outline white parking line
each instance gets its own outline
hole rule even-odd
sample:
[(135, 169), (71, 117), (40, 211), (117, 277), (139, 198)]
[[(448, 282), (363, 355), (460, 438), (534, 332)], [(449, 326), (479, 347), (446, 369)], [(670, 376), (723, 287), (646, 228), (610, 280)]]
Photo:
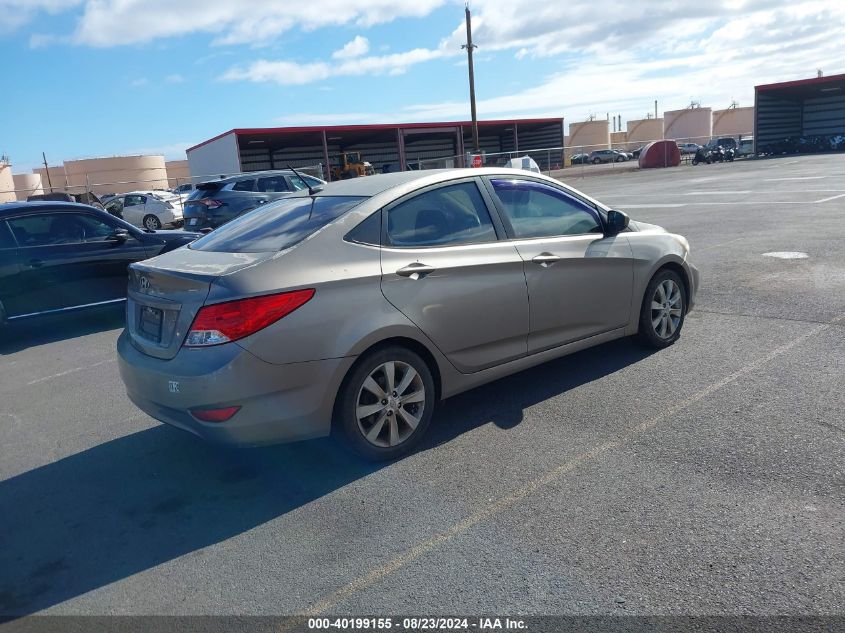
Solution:
[(808, 176), (806, 177), (784, 177), (780, 178), (764, 179), (765, 182), (786, 181), (796, 181), (805, 180), (822, 179), (826, 176)]
[(815, 203), (822, 203), (831, 201), (840, 198), (845, 197), (845, 193), (841, 194), (830, 197), (815, 201)]
[(80, 371), (110, 363), (116, 362), (116, 359), (110, 359), (102, 361), (90, 365), (73, 368), (65, 371), (33, 380), (27, 383), (27, 386), (29, 386), (50, 380)]
[(740, 237), (724, 242), (709, 246), (698, 248), (690, 249), (697, 252), (709, 250), (717, 248), (745, 239), (744, 237)]
[(490, 503), (445, 530), (426, 540), (419, 543), (385, 564), (375, 568), (325, 597), (310, 605), (304, 612), (305, 617), (319, 615), (335, 607), (341, 601), (379, 581), (479, 523), (510, 508), (530, 495), (587, 462), (595, 459), (610, 450), (621, 446), (627, 441), (674, 417), (680, 412), (756, 370), (810, 338), (832, 327), (845, 319), (845, 312), (829, 321), (809, 330), (760, 358), (745, 365), (738, 370), (709, 385), (661, 413), (635, 426), (615, 439), (604, 442), (535, 478), (509, 494)]
[(632, 208), (675, 208), (682, 207), (687, 205), (687, 203), (658, 203), (656, 204), (629, 204), (631, 205), (619, 204), (618, 206), (631, 209)]
[(692, 196), (697, 195), (727, 195), (750, 194), (754, 192), (746, 190), (744, 191), (694, 191), (688, 192), (682, 195)]

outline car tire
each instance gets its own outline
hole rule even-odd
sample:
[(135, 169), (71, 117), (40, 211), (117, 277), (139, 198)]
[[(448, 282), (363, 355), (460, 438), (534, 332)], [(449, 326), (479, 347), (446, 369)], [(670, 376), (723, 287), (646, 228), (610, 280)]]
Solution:
[(434, 380), (427, 364), (419, 355), (403, 347), (389, 346), (365, 355), (352, 368), (343, 383), (335, 407), (334, 430), (346, 447), (359, 456), (371, 461), (386, 461), (395, 459), (411, 451), (422, 439), (431, 421), (436, 401)]
[(593, 164), (598, 164), (602, 161), (598, 158), (594, 158), (592, 161)]
[(679, 338), (686, 314), (686, 291), (684, 282), (675, 271), (662, 268), (650, 281), (645, 291), (640, 311), (638, 335), (641, 342), (650, 347), (660, 349), (670, 346)]
[(620, 156), (619, 156), (614, 160), (617, 162), (622, 162), (626, 160), (624, 157)]
[(149, 214), (143, 218), (142, 223), (144, 228), (152, 230), (157, 230), (161, 229), (162, 225), (159, 219), (155, 215)]

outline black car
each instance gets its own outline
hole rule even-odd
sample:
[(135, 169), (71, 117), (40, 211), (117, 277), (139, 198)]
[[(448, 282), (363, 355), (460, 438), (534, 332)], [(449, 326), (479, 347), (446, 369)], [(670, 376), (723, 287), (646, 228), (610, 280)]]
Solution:
[(259, 206), (287, 196), (299, 190), (324, 185), (324, 181), (304, 174), (300, 177), (291, 170), (275, 170), (249, 173), (198, 184), (183, 206), (183, 215), (186, 228), (192, 230), (213, 229)]
[(124, 300), (126, 295), (128, 265), (180, 247), (196, 239), (200, 234), (178, 231), (147, 231), (139, 229), (103, 211), (87, 205), (62, 202), (23, 202), (0, 205), (0, 324), (38, 315), (104, 305)]

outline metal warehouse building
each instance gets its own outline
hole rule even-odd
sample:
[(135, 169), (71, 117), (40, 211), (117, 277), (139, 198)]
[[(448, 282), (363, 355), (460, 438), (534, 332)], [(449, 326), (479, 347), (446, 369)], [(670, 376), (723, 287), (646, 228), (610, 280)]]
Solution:
[(759, 152), (788, 138), (815, 136), (827, 137), (845, 134), (845, 74), (755, 86), (755, 151)]
[[(196, 179), (226, 174), (284, 168), (289, 164), (295, 167), (337, 164), (341, 152), (359, 151), (362, 159), (371, 163), (377, 172), (403, 171), (407, 169), (463, 166), (465, 153), (472, 150), (472, 123), (467, 121), (453, 122), (233, 129), (188, 149), (187, 153), (191, 176)], [(539, 119), (478, 121), (480, 146), (482, 153), (515, 152), (549, 148), (563, 148), (563, 118), (545, 118)], [(533, 156), (543, 170), (563, 164), (562, 150)], [(487, 164), (505, 163), (508, 157), (491, 157)], [(324, 167), (324, 177), (329, 178), (329, 170)]]

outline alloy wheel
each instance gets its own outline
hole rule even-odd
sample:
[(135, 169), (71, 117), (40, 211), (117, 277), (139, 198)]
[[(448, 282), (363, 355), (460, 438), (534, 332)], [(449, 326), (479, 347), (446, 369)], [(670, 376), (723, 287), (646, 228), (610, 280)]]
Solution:
[(426, 396), (425, 387), (421, 376), (410, 364), (400, 361), (388, 361), (378, 366), (367, 376), (358, 392), (355, 415), (359, 429), (365, 439), (372, 445), (384, 448), (394, 447), (406, 441), (414, 432), (422, 419)]
[(651, 303), (651, 320), (654, 331), (661, 339), (670, 339), (679, 327), (683, 313), (683, 297), (681, 289), (673, 279), (666, 279), (656, 286)]

